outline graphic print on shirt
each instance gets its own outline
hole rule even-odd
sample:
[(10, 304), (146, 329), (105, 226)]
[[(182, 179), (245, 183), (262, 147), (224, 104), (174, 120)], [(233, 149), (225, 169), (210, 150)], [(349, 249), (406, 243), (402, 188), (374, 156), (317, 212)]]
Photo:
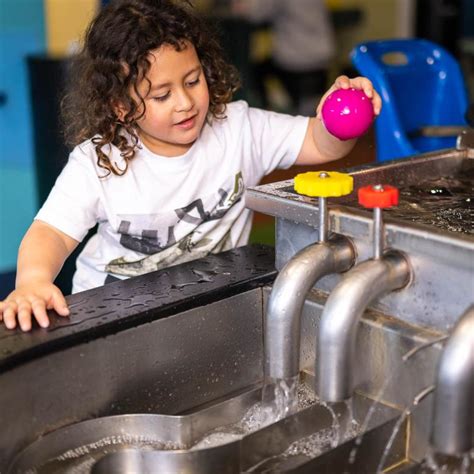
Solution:
[(196, 199), (187, 205), (169, 212), (157, 215), (120, 215), (121, 220), (118, 231), (121, 235), (120, 242), (123, 247), (148, 256), (135, 261), (130, 261), (122, 257), (110, 261), (106, 266), (106, 272), (119, 275), (130, 276), (136, 276), (163, 268), (203, 257), (212, 252), (219, 252), (233, 248), (230, 232), (234, 217), (226, 219), (226, 214), (242, 198), (244, 191), (243, 173), (239, 172), (232, 178), (228, 180), (222, 188), (212, 194)]

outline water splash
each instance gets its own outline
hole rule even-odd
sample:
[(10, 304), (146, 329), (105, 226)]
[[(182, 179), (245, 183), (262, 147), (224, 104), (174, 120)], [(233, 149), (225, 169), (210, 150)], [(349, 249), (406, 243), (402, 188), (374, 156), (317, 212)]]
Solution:
[(318, 403), (318, 399), (312, 390), (306, 384), (298, 383), (298, 377), (279, 382), (275, 384), (269, 384), (265, 386), (262, 392), (262, 401), (253, 405), (237, 423), (220, 427), (208, 434), (194, 445), (192, 449), (200, 449), (204, 447), (210, 447), (234, 441), (263, 428), (280, 420), (291, 414)]
[(279, 379), (275, 381), (274, 388), (274, 397), (272, 407), (274, 411), (274, 421), (277, 421), (286, 417), (296, 411), (298, 399), (297, 394), (298, 380), (298, 376), (286, 379)]

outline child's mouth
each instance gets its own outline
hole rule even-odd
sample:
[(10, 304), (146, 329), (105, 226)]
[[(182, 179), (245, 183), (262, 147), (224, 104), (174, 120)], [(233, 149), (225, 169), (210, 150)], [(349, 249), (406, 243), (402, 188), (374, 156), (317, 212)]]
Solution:
[(193, 128), (195, 124), (196, 115), (193, 116), (180, 122), (176, 124), (175, 125), (180, 128), (185, 130)]

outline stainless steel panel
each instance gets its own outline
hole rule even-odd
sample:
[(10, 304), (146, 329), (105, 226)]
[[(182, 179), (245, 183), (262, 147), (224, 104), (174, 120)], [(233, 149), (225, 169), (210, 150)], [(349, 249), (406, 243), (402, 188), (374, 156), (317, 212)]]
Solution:
[[(336, 403), (329, 406), (314, 404), (296, 413), (262, 428), (255, 427), (255, 431), (225, 440), (217, 447), (207, 443), (193, 447), (206, 433), (222, 424), (226, 425), (240, 420), (251, 406), (261, 399), (261, 389), (255, 389), (206, 409), (184, 416), (156, 415), (128, 415), (100, 418), (69, 426), (42, 437), (31, 445), (19, 455), (8, 472), (14, 474), (33, 471), (39, 474), (48, 474), (68, 472), (154, 472), (176, 473), (190, 470), (194, 472), (246, 472), (268, 460), (275, 465), (275, 458), (286, 451), (294, 443), (319, 432), (330, 431), (330, 435), (312, 457), (309, 452), (304, 456), (293, 457), (290, 463), (303, 465), (311, 458), (333, 448), (332, 440), (343, 441), (354, 438), (357, 434), (352, 427), (353, 418), (360, 424), (370, 410), (374, 413), (365, 429), (385, 426), (386, 421), (391, 419), (397, 421), (399, 411), (356, 395), (350, 405), (346, 403)], [(405, 441), (395, 446), (390, 462), (402, 460), (405, 456)], [(380, 432), (378, 444), (388, 441), (390, 433)], [(289, 456), (285, 454), (279, 462), (284, 466)], [(405, 430), (400, 430), (401, 438), (406, 439)], [(140, 450), (127, 449), (135, 445), (140, 446)], [(226, 433), (224, 426), (218, 432)]]
[(172, 414), (184, 411), (238, 391), (263, 379), (262, 290), (256, 289), (218, 302), (130, 329), (28, 362), (3, 374), (0, 380), (0, 426), (5, 428), (0, 429), (0, 473), (13, 456), (41, 435), (69, 424), (96, 417), (130, 413), (149, 413)]
[[(393, 217), (387, 212), (385, 216), (386, 245), (407, 254), (414, 276), (407, 288), (389, 294), (375, 301), (371, 308), (414, 324), (445, 331), (452, 327), (456, 320), (474, 300), (474, 237), (467, 234), (459, 234)], [(292, 180), (257, 187), (248, 191), (247, 205), (251, 208), (277, 217), (276, 232), (276, 265), (279, 270), (296, 253), (317, 239), (318, 207), (315, 199), (297, 195), (291, 191)], [(355, 182), (354, 189), (367, 184), (381, 182), (399, 185), (409, 184), (431, 176), (440, 176), (464, 169), (472, 170), (474, 163), (467, 150), (452, 150), (442, 153), (433, 153), (394, 162), (388, 164), (357, 169), (352, 172)], [(372, 257), (372, 233), (373, 221), (371, 213), (355, 206), (351, 197), (329, 200), (330, 210), (330, 230), (351, 238), (356, 248), (358, 263)], [(336, 274), (320, 279), (315, 288), (330, 292), (342, 277)]]
[[(429, 395), (422, 399), (418, 404), (414, 405), (415, 396), (435, 383), (437, 363), (442, 349), (442, 343), (437, 342), (444, 333), (410, 325), (395, 318), (388, 317), (377, 311), (369, 310), (363, 315), (357, 337), (356, 368), (357, 391), (365, 396), (402, 410), (406, 407), (410, 407), (412, 420), (409, 453), (411, 459), (421, 461), (426, 454), (430, 437), (433, 402), (433, 396)], [(315, 387), (315, 393), (319, 391), (315, 378), (316, 345), (320, 319), (327, 295), (323, 292), (312, 290), (307, 298), (302, 315), (301, 336), (300, 367), (309, 385)], [(265, 289), (266, 295), (271, 290)], [(410, 356), (410, 351), (416, 351)]]

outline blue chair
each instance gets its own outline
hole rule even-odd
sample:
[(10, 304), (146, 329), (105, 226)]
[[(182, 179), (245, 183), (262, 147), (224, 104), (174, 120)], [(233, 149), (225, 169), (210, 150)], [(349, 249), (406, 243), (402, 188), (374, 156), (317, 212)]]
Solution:
[(375, 123), (377, 154), (377, 161), (383, 161), (455, 146), (456, 136), (438, 136), (453, 126), (466, 126), (465, 115), (468, 105), (468, 100), (465, 85), (459, 65), (452, 55), (441, 47), (429, 41), (420, 39), (397, 39), (366, 42), (357, 45), (351, 53), (352, 63), (360, 74), (369, 78), (381, 96), (383, 104), (382, 111)]

